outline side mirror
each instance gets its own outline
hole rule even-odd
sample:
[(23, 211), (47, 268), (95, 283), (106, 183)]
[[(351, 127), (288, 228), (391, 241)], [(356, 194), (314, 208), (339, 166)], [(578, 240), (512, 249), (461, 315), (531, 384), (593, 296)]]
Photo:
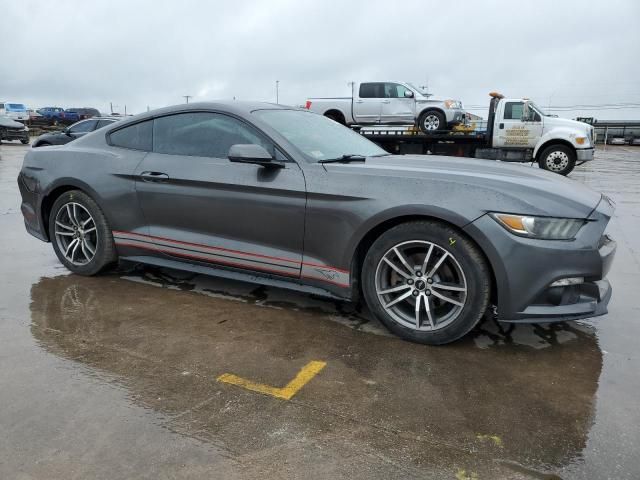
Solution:
[(535, 111), (530, 108), (529, 109), (529, 105), (526, 101), (523, 105), (523, 111), (521, 119), (522, 122), (529, 122), (534, 120), (535, 118)]
[(405, 90), (404, 93), (404, 97), (407, 98), (414, 98), (414, 95), (413, 91), (409, 90)]
[(231, 146), (227, 157), (231, 162), (255, 164), (266, 167), (281, 168), (285, 167), (283, 163), (275, 160), (265, 148), (259, 145), (253, 144), (238, 144)]

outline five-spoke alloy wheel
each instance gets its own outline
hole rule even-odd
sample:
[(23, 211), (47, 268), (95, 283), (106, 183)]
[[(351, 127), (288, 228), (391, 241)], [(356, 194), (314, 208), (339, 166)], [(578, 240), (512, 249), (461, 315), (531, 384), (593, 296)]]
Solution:
[(74, 265), (86, 265), (94, 258), (99, 239), (94, 219), (86, 208), (77, 202), (68, 202), (58, 210), (55, 221), (55, 240), (63, 253), (65, 258)]
[(54, 250), (60, 261), (72, 272), (84, 275), (93, 275), (101, 271), (106, 267), (117, 260), (115, 246), (111, 230), (102, 211), (95, 201), (84, 192), (77, 190), (71, 190), (60, 195), (53, 204), (49, 217), (49, 231)]
[(379, 262), (376, 271), (376, 291), (379, 300), (385, 311), (399, 323), (410, 329), (429, 331), (434, 331), (445, 327), (456, 319), (464, 307), (467, 289), (464, 273), (455, 257), (440, 246), (430, 242), (418, 240), (399, 243), (388, 250)]
[(482, 317), (488, 305), (490, 289), (490, 275), (486, 260), (474, 243), (465, 235), (453, 227), (443, 223), (432, 221), (418, 221), (398, 225), (385, 232), (371, 245), (364, 262), (362, 272), (362, 289), (369, 308), (392, 332), (408, 340), (429, 344), (439, 344), (451, 342), (467, 333)]

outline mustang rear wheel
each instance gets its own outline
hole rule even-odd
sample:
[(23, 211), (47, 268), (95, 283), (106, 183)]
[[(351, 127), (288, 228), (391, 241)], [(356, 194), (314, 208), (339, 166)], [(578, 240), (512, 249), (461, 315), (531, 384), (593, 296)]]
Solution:
[(49, 218), (49, 234), (55, 252), (61, 262), (72, 272), (83, 275), (95, 275), (117, 260), (117, 256), (111, 230), (101, 209), (93, 199), (83, 192), (78, 190), (73, 190), (63, 193), (54, 203)]
[(387, 231), (374, 242), (366, 256), (362, 273), (363, 292), (369, 307), (379, 320), (394, 333), (408, 340), (428, 344), (440, 344), (452, 342), (470, 331), (483, 315), (488, 305), (490, 288), (490, 278), (486, 261), (476, 246), (465, 236), (453, 228), (439, 222), (419, 221), (399, 225)]

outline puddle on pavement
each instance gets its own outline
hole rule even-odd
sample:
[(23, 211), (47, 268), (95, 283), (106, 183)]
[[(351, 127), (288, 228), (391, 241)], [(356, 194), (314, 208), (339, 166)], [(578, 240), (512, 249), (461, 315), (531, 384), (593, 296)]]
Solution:
[[(240, 283), (201, 278), (180, 272), (144, 268), (90, 279), (71, 275), (40, 279), (31, 289), (32, 334), (41, 347), (55, 355), (92, 368), (93, 376), (126, 388), (130, 401), (166, 416), (165, 428), (210, 443), (234, 456), (248, 455), (252, 450), (277, 448), (294, 439), (338, 438), (342, 441), (365, 442), (369, 447), (392, 456), (405, 455), (415, 463), (449, 468), (456, 459), (473, 453), (495, 471), (494, 457), (549, 471), (579, 461), (591, 426), (597, 385), (603, 359), (592, 331), (588, 327), (565, 324), (550, 326), (501, 326), (486, 321), (463, 341), (444, 347), (427, 347), (376, 334), (381, 327), (372, 323), (367, 333), (360, 330), (371, 322), (351, 305)], [(289, 403), (215, 382), (219, 374), (229, 372), (272, 385), (283, 385), (309, 360), (324, 360), (329, 365)], [(486, 435), (499, 437), (500, 443), (487, 442)]]

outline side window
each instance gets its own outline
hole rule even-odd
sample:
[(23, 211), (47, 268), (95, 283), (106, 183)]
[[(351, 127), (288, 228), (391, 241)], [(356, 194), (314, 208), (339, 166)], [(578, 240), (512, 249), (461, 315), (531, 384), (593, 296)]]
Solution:
[(384, 91), (384, 84), (380, 83), (360, 83), (359, 96), (361, 98), (385, 98)]
[(81, 122), (69, 128), (70, 133), (85, 133), (93, 131), (97, 122), (94, 120), (91, 120), (87, 121)]
[(523, 102), (507, 102), (505, 105), (504, 120), (521, 120), (523, 113)]
[(125, 148), (140, 150), (151, 151), (152, 147), (152, 138), (153, 120), (147, 120), (112, 132), (109, 136), (110, 144)]
[(112, 120), (99, 120), (97, 123), (96, 129), (99, 129), (103, 127), (111, 124), (115, 122)]
[(154, 122), (153, 139), (153, 151), (158, 153), (178, 155), (223, 158), (227, 158), (230, 147), (236, 144), (256, 144), (262, 146), (275, 156), (275, 149), (273, 144), (262, 137), (255, 129), (232, 117), (222, 114), (207, 112), (194, 112), (192, 113), (183, 113), (156, 118)]
[(408, 89), (402, 85), (393, 83), (385, 83), (384, 88), (385, 98), (405, 98), (405, 93)]

